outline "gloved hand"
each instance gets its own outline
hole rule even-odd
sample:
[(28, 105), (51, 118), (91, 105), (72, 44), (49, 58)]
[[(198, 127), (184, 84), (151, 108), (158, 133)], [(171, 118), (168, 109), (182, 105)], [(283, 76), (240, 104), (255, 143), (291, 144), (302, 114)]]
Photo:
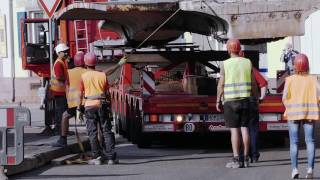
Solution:
[(120, 60), (118, 63), (120, 66), (126, 63), (126, 62), (128, 58), (125, 54)]

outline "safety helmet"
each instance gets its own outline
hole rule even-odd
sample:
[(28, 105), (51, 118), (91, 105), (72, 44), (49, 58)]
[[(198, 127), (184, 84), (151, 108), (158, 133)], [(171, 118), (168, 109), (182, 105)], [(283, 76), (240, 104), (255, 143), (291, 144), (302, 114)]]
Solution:
[(294, 62), (295, 72), (298, 73), (308, 72), (309, 70), (309, 66), (308, 57), (304, 54), (299, 54), (295, 56)]
[(75, 54), (74, 59), (74, 64), (77, 68), (78, 67), (84, 66), (84, 52), (80, 51), (79, 51)]
[(66, 44), (62, 43), (61, 43), (59, 44), (55, 47), (55, 50), (58, 55), (59, 53), (64, 51), (69, 50), (69, 48)]
[(237, 39), (229, 39), (227, 42), (227, 49), (229, 53), (238, 54), (241, 50), (241, 45), (239, 40)]
[(89, 52), (85, 54), (84, 58), (84, 62), (86, 66), (96, 66), (97, 62), (97, 58), (95, 54), (91, 52)]

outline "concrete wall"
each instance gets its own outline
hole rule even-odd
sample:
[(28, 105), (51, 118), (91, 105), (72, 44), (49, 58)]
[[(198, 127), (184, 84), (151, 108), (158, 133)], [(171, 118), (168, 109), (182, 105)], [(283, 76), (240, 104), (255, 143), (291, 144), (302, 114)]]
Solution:
[[(40, 99), (37, 94), (37, 91), (40, 86), (40, 79), (38, 78), (17, 78), (15, 82), (15, 102), (40, 102)], [(12, 79), (10, 78), (0, 78), (1, 86), (4, 87), (0, 89), (0, 104), (7, 102), (11, 102), (12, 100), (12, 92), (13, 94), (12, 87)]]

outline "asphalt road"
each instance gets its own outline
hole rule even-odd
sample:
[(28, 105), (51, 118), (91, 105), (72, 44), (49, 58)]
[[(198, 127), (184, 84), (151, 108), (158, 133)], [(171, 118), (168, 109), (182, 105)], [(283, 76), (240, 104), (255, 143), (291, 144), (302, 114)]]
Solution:
[[(258, 163), (250, 164), (250, 168), (230, 169), (225, 168), (225, 163), (229, 161), (231, 157), (231, 149), (228, 137), (208, 137), (202, 141), (186, 139), (180, 139), (158, 144), (148, 149), (140, 149), (125, 140), (119, 139), (122, 143), (117, 146), (118, 156), (120, 160), (120, 164), (112, 166), (104, 165), (97, 166), (91, 165), (73, 165), (53, 166), (49, 165), (39, 169), (10, 178), (18, 180), (45, 179), (92, 180), (108, 179), (109, 180), (165, 180), (169, 179), (176, 180), (230, 180), (234, 179), (239, 180), (278, 180), (289, 179), (290, 175), (290, 169), (289, 150), (288, 145), (276, 145), (268, 140), (264, 140), (260, 160)], [(300, 153), (300, 165), (299, 167), (301, 176), (304, 177), (306, 169), (306, 153), (303, 149)], [(319, 169), (320, 161), (320, 152), (318, 148), (315, 169), (315, 175), (316, 179), (320, 179), (320, 173)]]

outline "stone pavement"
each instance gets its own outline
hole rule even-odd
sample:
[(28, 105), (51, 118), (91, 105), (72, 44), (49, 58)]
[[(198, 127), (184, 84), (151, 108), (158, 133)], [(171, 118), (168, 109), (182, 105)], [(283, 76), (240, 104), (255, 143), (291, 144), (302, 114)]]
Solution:
[[(9, 166), (5, 167), (7, 170), (7, 175), (11, 175), (20, 173), (34, 169), (42, 166), (49, 163), (51, 160), (70, 154), (78, 153), (80, 150), (75, 135), (68, 137), (68, 146), (65, 148), (54, 148), (49, 145), (54, 142), (58, 139), (58, 136), (44, 136), (40, 134), (44, 127), (44, 111), (39, 109), (39, 104), (22, 104), (22, 106), (29, 108), (31, 112), (31, 126), (24, 127), (24, 155), (25, 159), (20, 165), (16, 166)], [(86, 149), (88, 149), (89, 145), (88, 140), (86, 133), (86, 129), (84, 125), (79, 125), (78, 131), (79, 131), (81, 141), (83, 142)], [(74, 131), (73, 120), (71, 119), (70, 127), (70, 131)]]

